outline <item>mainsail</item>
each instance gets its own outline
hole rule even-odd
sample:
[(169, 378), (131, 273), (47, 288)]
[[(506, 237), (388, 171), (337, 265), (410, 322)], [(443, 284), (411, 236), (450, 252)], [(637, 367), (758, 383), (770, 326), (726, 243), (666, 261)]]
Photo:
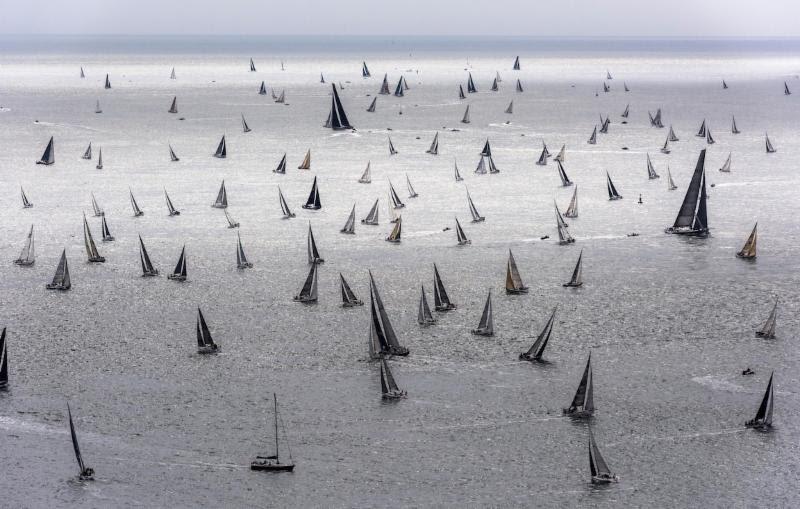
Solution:
[(355, 204), (354, 204), (349, 215), (347, 220), (344, 226), (340, 231), (341, 233), (350, 234), (355, 234)]
[(317, 183), (317, 177), (315, 176), (313, 181), (312, 188), (306, 203), (301, 207), (309, 210), (317, 210), (321, 208), (321, 203)]
[(524, 285), (512, 252), (509, 249), (509, 255), (507, 263), (507, 271), (505, 285), (507, 295), (508, 294), (515, 294), (528, 293), (528, 287)]
[(504, 112), (507, 114), (513, 114), (513, 100), (512, 100), (507, 107)]
[(384, 306), (371, 271), (369, 271), (371, 300), (371, 328), (374, 327), (374, 331), (379, 341), (380, 350), (378, 350), (379, 354), (405, 356), (409, 354), (409, 350), (405, 347), (401, 346), (394, 330), (391, 324), (387, 313)]
[(443, 312), (457, 308), (455, 304), (451, 302), (442, 282), (438, 269), (434, 262), (434, 296), (435, 310)]
[(593, 380), (591, 362), (591, 351), (574, 397), (569, 407), (563, 409), (563, 413), (572, 417), (589, 417), (594, 413), (593, 394)]
[(217, 208), (223, 208), (223, 209), (228, 207), (227, 193), (225, 185), (225, 181), (223, 179), (215, 201), (212, 205), (212, 207)]
[(64, 249), (61, 256), (56, 272), (51, 283), (46, 285), (46, 289), (67, 290), (71, 289), (71, 282), (66, 254)]
[(328, 119), (328, 120), (324, 126), (335, 130), (353, 129), (353, 126), (349, 122), (338, 94), (335, 84), (332, 83), (332, 91), (331, 108)]
[(42, 156), (35, 164), (51, 165), (55, 163), (54, 152), (54, 139), (52, 135)]
[(706, 236), (709, 230), (708, 226), (706, 202), (705, 165), (706, 150), (704, 149), (700, 152), (694, 172), (682, 204), (673, 226), (666, 229), (666, 233), (696, 236)]
[(494, 332), (493, 325), (493, 315), (491, 293), (491, 289), (490, 289), (487, 296), (482, 314), (477, 328), (470, 330), (472, 334), (483, 336), (493, 336)]
[(741, 250), (736, 253), (736, 257), (747, 259), (755, 259), (757, 255), (757, 227), (758, 223), (756, 223), (753, 228), (750, 234)]
[(240, 235), (237, 231), (237, 255), (236, 253), (237, 267), (239, 269), (243, 269), (250, 268), (254, 265), (250, 262), (249, 262), (244, 252), (240, 236)]
[(542, 356), (551, 336), (557, 309), (557, 307), (553, 309), (553, 310), (544, 328), (540, 333), (535, 341), (529, 349), (520, 355), (518, 359), (532, 362), (537, 361), (538, 362), (542, 360)]
[(309, 220), (307, 238), (307, 247), (308, 263), (316, 265), (324, 262), (324, 259), (320, 255), (317, 248), (311, 225)]

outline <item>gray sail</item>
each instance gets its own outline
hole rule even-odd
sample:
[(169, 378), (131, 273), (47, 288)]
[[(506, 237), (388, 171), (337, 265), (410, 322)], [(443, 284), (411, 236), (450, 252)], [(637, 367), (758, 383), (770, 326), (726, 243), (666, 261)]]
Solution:
[(376, 283), (370, 270), (369, 275), (372, 295), (377, 313), (378, 322), (375, 327), (379, 329), (379, 333), (385, 339), (386, 349), (385, 353), (392, 355), (396, 355), (403, 356), (408, 355), (409, 351), (406, 347), (401, 346), (394, 330), (390, 322), (389, 318), (379, 294)]
[(507, 264), (507, 271), (505, 285), (507, 295), (508, 294), (519, 294), (528, 293), (528, 287), (524, 285), (514, 257), (510, 249)]
[(556, 160), (560, 179), (563, 187), (573, 186), (573, 182), (569, 179), (562, 164), (561, 160)]
[(226, 158), (227, 154), (227, 151), (225, 135), (223, 135), (218, 145), (217, 149), (213, 155), (217, 158)]
[(98, 204), (92, 192), (91, 196), (92, 198), (92, 205), (95, 218), (96, 217), (104, 216), (104, 212), (103, 210)]
[(520, 360), (533, 361), (541, 361), (543, 353), (551, 337), (557, 309), (557, 307), (553, 309), (553, 310), (544, 328), (537, 337), (535, 341), (528, 351), (519, 355)]
[(680, 140), (679, 139), (674, 132), (672, 125), (670, 125), (668, 136), (668, 140), (671, 142), (675, 142)]
[(618, 200), (623, 198), (618, 192), (612, 181), (608, 172), (607, 172), (607, 190), (610, 201)]
[(575, 242), (575, 240), (568, 231), (566, 222), (564, 221), (562, 216), (557, 206), (554, 201), (556, 218), (558, 234), (559, 236), (559, 244), (562, 245), (570, 244)]
[(371, 113), (374, 112), (375, 112), (376, 107), (377, 97), (374, 97), (372, 101), (366, 111)]
[(731, 160), (732, 154), (730, 151), (729, 154), (726, 160), (723, 165), (719, 170), (721, 172), (725, 172), (727, 173), (731, 171)]
[(455, 219), (456, 225), (456, 229), (457, 241), (458, 245), (466, 245), (471, 244), (471, 240), (467, 238), (460, 223), (456, 217)]
[(520, 70), (520, 62), (519, 57), (518, 55), (515, 59), (513, 66), (513, 70)]
[(483, 336), (494, 336), (492, 303), (491, 294), (491, 289), (490, 289), (487, 296), (482, 314), (477, 328), (470, 330), (472, 334)]
[(378, 225), (379, 215), (379, 208), (378, 210), (379, 199), (376, 199), (366, 218), (362, 219), (361, 222), (362, 224), (371, 225)]
[(103, 148), (100, 148), (99, 151), (98, 157), (98, 161), (96, 167), (96, 169), (101, 170), (103, 169), (102, 149)]
[(436, 323), (436, 320), (433, 316), (427, 300), (425, 292), (424, 285), (421, 285), (421, 293), (418, 308), (417, 320), (420, 325), (430, 325)]
[(54, 155), (54, 139), (51, 135), (51, 137), (40, 160), (37, 161), (36, 164), (46, 165), (50, 165), (54, 164), (55, 160)]
[(91, 160), (92, 158), (92, 143), (90, 142), (87, 148), (84, 153), (81, 157), (86, 160)]
[(390, 234), (385, 240), (389, 242), (396, 243), (401, 242), (402, 220), (402, 215), (394, 223), (393, 229)]
[(180, 160), (176, 154), (171, 146), (172, 145), (169, 145), (169, 149), (171, 162), (176, 162)]
[(568, 287), (579, 287), (583, 285), (582, 278), (582, 249), (580, 254), (570, 280), (561, 286)]
[(341, 233), (350, 234), (355, 234), (355, 204), (354, 204), (349, 215), (347, 220), (344, 226), (340, 231)]
[(240, 235), (237, 231), (237, 251), (236, 256), (237, 264), (237, 268), (240, 269), (252, 268), (253, 264), (248, 260), (243, 249)]
[(485, 220), (485, 217), (480, 215), (476, 208), (469, 192), (465, 187), (467, 195), (469, 209), (472, 217), (472, 222), (481, 222)]
[(457, 164), (457, 160), (454, 160), (454, 177), (456, 182), (463, 181), (463, 177), (461, 177)]
[(101, 225), (102, 241), (107, 242), (114, 241), (114, 237), (111, 234), (108, 226), (107, 221), (104, 215), (101, 220)]
[(244, 133), (248, 133), (251, 132), (251, 129), (247, 123), (245, 118), (242, 113), (241, 115), (241, 119), (242, 127)]
[(766, 153), (772, 153), (776, 152), (776, 150), (770, 140), (768, 136), (769, 135), (765, 133), (765, 141)]
[(393, 207), (396, 209), (404, 208), (405, 204), (401, 201), (392, 184), (389, 180), (389, 195), (391, 199)]
[(295, 213), (292, 213), (283, 195), (280, 187), (278, 187), (279, 195), (279, 201), (284, 219), (287, 219), (295, 217)]
[(33, 225), (32, 225), (27, 235), (26, 240), (19, 257), (14, 262), (15, 264), (23, 266), (32, 266), (35, 262), (35, 245), (33, 229)]
[(450, 301), (449, 296), (446, 291), (440, 276), (436, 265), (434, 262), (434, 302), (436, 311), (448, 311), (456, 308), (456, 305)]
[(406, 177), (407, 189), (409, 194), (409, 198), (414, 199), (412, 198), (416, 198), (419, 196), (417, 192), (414, 189), (407, 174), (406, 173)]
[(178, 112), (177, 103), (177, 98), (175, 95), (168, 111), (168, 113), (175, 114), (179, 113)]
[(774, 339), (775, 335), (777, 315), (778, 300), (776, 299), (775, 303), (767, 319), (761, 327), (755, 333), (756, 337), (768, 339)]
[(228, 222), (228, 228), (237, 228), (240, 226), (239, 222), (235, 221), (230, 215), (227, 210), (228, 209), (224, 209), (223, 211), (227, 222)]
[(589, 455), (591, 479), (592, 483), (605, 483), (616, 482), (617, 480), (616, 476), (611, 472), (600, 452), (597, 446), (590, 427), (589, 432)]
[(507, 114), (513, 114), (513, 100), (512, 100), (507, 107), (504, 112)]
[(737, 126), (735, 118), (735, 116), (732, 116), (731, 130), (732, 134), (738, 134), (741, 132), (740, 131)]
[(572, 218), (577, 218), (579, 214), (578, 209), (578, 204), (577, 185), (576, 185), (571, 199), (569, 205), (564, 214), (565, 217)]
[(387, 74), (385, 74), (382, 83), (380, 90), (379, 89), (379, 94), (384, 95), (389, 95), (390, 93)]
[(588, 144), (592, 144), (592, 145), (596, 144), (597, 132), (597, 126), (595, 126), (593, 131), (592, 134), (587, 142)]
[(132, 190), (129, 189), (129, 193), (130, 201), (134, 215), (134, 217), (139, 217), (145, 214), (144, 213), (139, 207), (138, 204), (135, 199), (134, 195), (132, 194)]
[(217, 208), (222, 208), (224, 209), (228, 207), (227, 193), (225, 185), (225, 181), (223, 180), (214, 203), (213, 202), (212, 207)]
[(430, 147), (426, 152), (426, 153), (434, 155), (438, 155), (438, 149), (439, 145), (438, 138), (438, 132), (436, 132), (433, 140)]
[(649, 153), (647, 153), (647, 160), (646, 167), (647, 165), (648, 178), (652, 180), (653, 179), (657, 179), (661, 177), (657, 174), (653, 165), (650, 158)]
[(467, 105), (463, 116), (461, 121), (462, 123), (467, 124), (471, 122), (470, 117), (470, 105)]
[(313, 232), (309, 221), (308, 227), (307, 238), (307, 246), (308, 264), (316, 264), (323, 263), (324, 259), (320, 255), (317, 248)]
[(185, 245), (183, 245), (181, 253), (179, 259), (172, 273), (167, 276), (169, 280), (185, 281), (187, 277), (187, 265), (186, 260)]
[(367, 184), (371, 183), (371, 163), (369, 160), (368, 163), (364, 171), (361, 176), (358, 180), (358, 182), (363, 184)]
[(272, 170), (274, 172), (272, 173), (285, 174), (286, 172), (286, 153), (284, 153), (276, 168)]
[(340, 274), (340, 288), (342, 297), (343, 307), (349, 307), (360, 306), (364, 303), (359, 299), (358, 299), (353, 291), (341, 273)]
[(562, 410), (564, 414), (574, 417), (589, 417), (594, 413), (593, 394), (593, 380), (591, 362), (591, 351), (582, 376), (573, 399), (569, 407)]
[(353, 126), (349, 122), (338, 94), (335, 84), (332, 83), (332, 90), (331, 109), (329, 114), (328, 121), (325, 126), (326, 127), (336, 130), (353, 129)]
[(395, 148), (390, 137), (388, 137), (389, 153), (391, 155), (395, 155), (398, 153)]
[(156, 276), (159, 274), (158, 270), (154, 267), (140, 235), (139, 236), (139, 243), (140, 259), (142, 270), (142, 277), (149, 277)]

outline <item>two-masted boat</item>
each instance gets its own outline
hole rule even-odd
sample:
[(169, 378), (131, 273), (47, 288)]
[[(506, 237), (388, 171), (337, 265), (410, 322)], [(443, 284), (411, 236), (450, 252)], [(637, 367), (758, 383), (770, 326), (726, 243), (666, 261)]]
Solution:
[(756, 429), (762, 431), (768, 431), (772, 426), (773, 415), (774, 395), (773, 383), (774, 371), (770, 377), (767, 387), (758, 409), (754, 418), (745, 423), (745, 427)]
[(590, 353), (580, 382), (573, 399), (569, 407), (562, 409), (564, 415), (576, 418), (586, 418), (591, 417), (594, 411), (593, 394), (593, 379), (591, 363), (591, 353)]
[(544, 328), (537, 337), (537, 338), (529, 349), (525, 352), (519, 355), (519, 359), (522, 360), (532, 362), (544, 362), (542, 358), (545, 349), (551, 337), (557, 309), (555, 306)]
[(295, 466), (290, 451), (287, 446), (288, 454), (288, 461), (281, 462), (279, 432), (279, 421), (284, 433), (285, 438), (286, 432), (282, 422), (279, 417), (276, 393), (273, 394), (274, 410), (274, 439), (275, 449), (274, 454), (270, 454), (263, 456), (257, 455), (254, 461), (251, 462), (250, 468), (255, 471), (278, 472), (292, 472)]
[(672, 227), (665, 229), (665, 233), (702, 237), (707, 236), (709, 232), (706, 203), (707, 198), (705, 180), (705, 163), (706, 149), (702, 149), (700, 153), (693, 175), (677, 217)]
[(219, 351), (218, 345), (214, 342), (211, 334), (201, 309), (198, 306), (198, 313), (196, 323), (196, 330), (198, 354), (213, 354)]

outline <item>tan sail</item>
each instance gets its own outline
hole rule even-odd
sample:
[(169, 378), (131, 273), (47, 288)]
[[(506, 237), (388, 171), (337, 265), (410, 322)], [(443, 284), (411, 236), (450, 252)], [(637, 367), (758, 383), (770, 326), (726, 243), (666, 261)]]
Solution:
[(509, 249), (509, 256), (507, 264), (506, 289), (506, 292), (510, 294), (527, 293), (528, 289), (522, 282), (515, 260), (511, 251)]
[(757, 252), (757, 222), (743, 247), (737, 254), (737, 257), (748, 259), (756, 258)]
[(310, 148), (306, 153), (305, 157), (300, 166), (298, 166), (298, 169), (310, 169), (311, 165), (311, 159)]

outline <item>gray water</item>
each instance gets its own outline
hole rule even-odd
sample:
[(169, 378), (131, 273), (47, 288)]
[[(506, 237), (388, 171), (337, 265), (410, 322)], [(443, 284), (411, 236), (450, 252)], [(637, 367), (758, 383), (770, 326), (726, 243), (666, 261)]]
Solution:
[[(794, 505), (800, 465), (797, 382), (797, 214), (800, 47), (796, 41), (614, 41), (318, 39), (295, 47), (268, 39), (4, 38), (0, 42), (0, 252), (0, 325), (8, 328), (11, 387), (0, 395), (0, 505), (11, 507), (334, 507), (433, 506), (730, 507)], [(339, 271), (363, 300), (369, 297), (367, 269), (372, 270), (400, 340), (412, 353), (390, 362), (407, 400), (382, 403), (377, 366), (365, 361), (369, 310), (340, 308)], [(675, 217), (704, 140), (693, 135), (705, 117), (717, 142), (707, 149), (711, 238), (687, 240), (662, 233)], [(595, 489), (588, 480), (587, 425), (563, 418), (591, 350), (597, 408), (591, 427), (620, 484)], [(277, 392), (296, 471), (272, 476), (249, 471), (249, 461), (270, 447), (271, 392)], [(564, 211), (574, 188), (561, 188), (555, 164), (536, 166), (543, 140), (553, 153), (566, 144), (565, 170), (579, 188), (580, 218), (569, 220), (575, 245), (557, 246), (553, 201)], [(420, 284), (431, 294), (434, 261), (457, 308), (424, 330), (415, 323)], [(325, 263), (320, 268), (320, 301), (308, 306), (292, 302), (308, 271), (305, 242), (309, 220)], [(236, 271), (236, 230), (227, 229), (222, 211), (210, 207), (223, 178), (252, 270)], [(344, 86), (341, 96), (356, 133), (323, 129), (331, 99), (320, 75)], [(775, 426), (771, 434), (744, 430), (775, 370)], [(557, 304), (559, 311), (544, 366), (518, 362)], [(96, 482), (79, 484), (65, 416), (70, 401), (87, 463), (97, 471)], [(386, 243), (388, 179), (404, 200), (402, 244)], [(196, 355), (195, 316), (200, 305), (222, 353), (209, 358)], [(503, 291), (507, 250), (512, 249), (530, 294), (508, 297)], [(354, 202), (359, 220), (380, 197), (381, 226), (356, 225), (355, 237), (339, 233)], [(659, 107), (680, 138), (669, 155), (659, 153), (667, 131), (650, 127), (646, 113)], [(74, 288), (64, 293), (45, 291), (65, 246)], [(494, 293), (495, 337), (472, 337), (489, 288)], [(87, 264), (82, 237), (82, 213), (86, 211), (106, 264)], [(388, 72), (392, 91), (401, 73), (411, 85), (404, 98), (379, 95), (376, 114), (364, 112)], [(35, 228), (38, 258), (32, 268), (12, 266), (31, 223)], [(757, 340), (753, 334), (780, 296), (777, 339)], [(474, 175), (479, 150), (488, 136), (500, 175)], [(136, 236), (140, 233), (162, 277), (141, 279)], [(759, 258), (750, 264), (734, 257), (758, 220)], [(104, 209), (115, 242), (100, 243), (99, 219), (91, 216), (91, 191)], [(186, 243), (189, 278), (183, 285), (166, 279)], [(564, 289), (581, 249), (584, 254), (584, 288)], [(612, 117), (610, 131), (593, 146), (585, 143), (600, 115)], [(301, 209), (317, 175), (323, 208), (315, 213)], [(56, 165), (35, 166), (50, 135), (56, 139)], [(456, 90), (466, 77), (470, 69), (480, 92), (459, 101)], [(288, 107), (256, 94), (261, 81), (287, 96)], [(470, 224), (465, 185), (487, 221)], [(282, 221), (277, 196), (279, 184), (297, 217)], [(625, 199), (610, 203), (604, 188), (607, 170)], [(473, 245), (457, 247), (453, 226), (457, 215)], [(228, 141), (228, 159), (210, 157), (223, 133)], [(167, 189), (181, 216), (168, 218), (162, 190)], [(146, 215), (134, 219), (128, 200), (129, 186)], [(648, 151), (662, 179), (648, 181), (645, 164)], [(373, 184), (355, 183), (369, 160), (372, 164)], [(440, 134), (440, 155), (424, 154), (437, 130)], [(286, 176), (271, 173), (285, 152), (289, 162)], [(601, 92), (606, 68), (614, 75), (610, 94)], [(312, 171), (295, 170), (310, 147)], [(734, 160), (731, 174), (717, 172), (730, 151)], [(500, 92), (488, 92), (496, 70), (503, 78)], [(406, 173), (420, 196), (406, 200)], [(36, 207), (21, 209), (20, 184)], [(362, 80), (359, 67), (365, 57), (374, 77)], [(667, 164), (680, 189), (667, 191)], [(763, 153), (766, 131), (779, 152)], [(95, 161), (79, 158), (91, 140)], [(167, 144), (171, 143), (182, 161), (170, 163)], [(102, 146), (105, 168), (96, 171), (96, 153)], [(387, 133), (400, 154), (388, 157)], [(470, 103), (472, 124), (458, 122)], [(631, 104), (627, 126), (619, 123), (626, 104)], [(515, 55), (520, 54), (522, 71), (510, 70)], [(732, 113), (742, 133), (729, 134)], [(176, 95), (180, 114), (166, 113)], [(240, 113), (254, 131), (242, 134)], [(455, 159), (465, 181), (452, 178)], [(784, 97), (783, 80), (796, 92)], [(514, 115), (502, 113), (513, 98)], [(102, 89), (106, 72), (114, 88)], [(526, 92), (513, 92), (518, 77)], [(259, 72), (247, 71), (252, 56)]]

